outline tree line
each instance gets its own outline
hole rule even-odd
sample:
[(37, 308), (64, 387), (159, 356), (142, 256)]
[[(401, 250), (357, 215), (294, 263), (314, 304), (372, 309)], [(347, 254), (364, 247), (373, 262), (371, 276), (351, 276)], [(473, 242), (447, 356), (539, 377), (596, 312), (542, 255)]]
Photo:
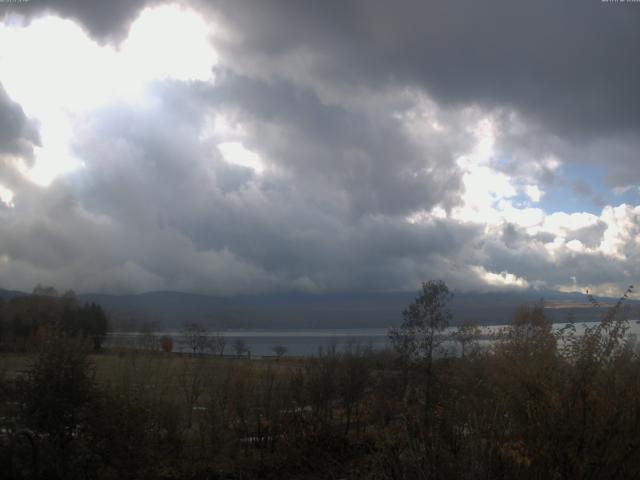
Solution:
[(61, 295), (52, 287), (44, 287), (39, 285), (34, 288), (32, 295), (17, 296), (7, 300), (0, 299), (0, 349), (6, 351), (27, 351), (34, 350), (48, 338), (53, 335), (83, 339), (90, 343), (93, 350), (100, 350), (109, 328), (108, 318), (101, 306), (94, 303), (80, 303), (73, 291), (68, 291)]
[[(159, 353), (129, 351), (120, 355), (99, 355), (92, 364), (85, 345), (68, 336), (48, 337), (26, 377), (1, 382), (0, 459), (8, 478), (95, 479), (127, 478), (198, 479), (297, 478), (410, 479), (624, 479), (640, 477), (640, 354), (629, 329), (624, 303), (631, 287), (599, 322), (581, 330), (570, 322), (563, 329), (553, 329), (542, 303), (518, 307), (509, 326), (488, 346), (482, 348), (478, 328), (462, 321), (456, 333), (465, 355), (446, 356), (441, 349), (444, 330), (452, 320), (448, 305), (451, 295), (444, 282), (424, 282), (415, 301), (403, 311), (401, 324), (388, 332), (394, 348), (381, 352), (356, 344), (321, 349), (313, 358), (266, 361), (232, 360), (211, 356), (178, 357)], [(99, 359), (111, 366), (101, 379), (96, 373)]]

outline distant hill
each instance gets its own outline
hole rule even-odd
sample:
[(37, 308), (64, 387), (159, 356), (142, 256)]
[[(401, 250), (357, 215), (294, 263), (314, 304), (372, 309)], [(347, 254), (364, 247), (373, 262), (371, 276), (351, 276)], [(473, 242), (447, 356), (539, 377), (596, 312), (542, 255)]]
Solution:
[[(101, 304), (125, 328), (135, 327), (140, 322), (155, 322), (163, 328), (180, 328), (184, 322), (193, 321), (214, 328), (227, 329), (357, 328), (394, 326), (401, 322), (402, 310), (415, 299), (416, 292), (315, 294), (300, 293), (223, 297), (173, 292), (153, 292), (137, 295), (81, 295), (81, 299)], [(602, 308), (596, 309), (591, 306), (584, 294), (547, 291), (522, 291), (516, 292), (473, 293), (456, 293), (451, 304), (455, 322), (468, 318), (480, 324), (502, 324), (510, 321), (516, 308), (523, 303), (535, 303), (542, 298), (547, 306), (547, 313), (554, 322), (564, 321), (570, 313), (578, 321), (598, 320), (608, 305), (615, 304), (616, 298), (599, 298)], [(628, 302), (637, 309), (640, 302)]]
[[(288, 293), (223, 297), (167, 291), (158, 291), (148, 293), (127, 295), (85, 294), (77, 296), (80, 301), (99, 303), (110, 316), (114, 329), (123, 330), (136, 330), (145, 325), (152, 325), (156, 329), (179, 329), (186, 322), (197, 322), (210, 328), (225, 329), (290, 329), (387, 327), (401, 324), (402, 310), (415, 299), (416, 292), (318, 294)], [(480, 324), (503, 324), (509, 322), (516, 308), (523, 303), (533, 304), (543, 298), (549, 317), (555, 322), (563, 322), (571, 313), (577, 321), (589, 321), (598, 320), (609, 305), (614, 304), (618, 299), (598, 297), (603, 308), (592, 308), (584, 294), (577, 292), (569, 293), (550, 291), (527, 290), (520, 291), (481, 293), (455, 293), (451, 306), (455, 323), (468, 318)], [(0, 289), (0, 298), (8, 299), (25, 293)], [(627, 302), (636, 312), (640, 310), (640, 301)]]
[(23, 292), (11, 290), (8, 290), (0, 289), (0, 299), (4, 300), (8, 300), (12, 298), (17, 297), (28, 295), (28, 294)]

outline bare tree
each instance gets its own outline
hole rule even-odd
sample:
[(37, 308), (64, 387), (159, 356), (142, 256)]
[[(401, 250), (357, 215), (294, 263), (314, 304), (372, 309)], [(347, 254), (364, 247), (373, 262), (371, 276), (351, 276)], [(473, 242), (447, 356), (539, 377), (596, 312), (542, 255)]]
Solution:
[(236, 339), (233, 346), (235, 352), (237, 356), (241, 356), (245, 353), (248, 352), (248, 348), (246, 343), (244, 339), (243, 338), (240, 338)]
[(138, 339), (138, 345), (139, 349), (147, 351), (155, 351), (159, 350), (160, 346), (159, 342), (159, 338), (157, 334), (158, 326), (158, 322), (154, 321), (144, 322), (140, 329), (141, 336)]
[(305, 376), (304, 380), (306, 393), (311, 407), (315, 416), (320, 422), (323, 427), (328, 426), (333, 414), (333, 410), (332, 405), (338, 394), (338, 383), (339, 357), (335, 344), (331, 344), (326, 350), (320, 348), (317, 356), (311, 359), (305, 366)]
[(184, 397), (186, 410), (186, 420), (187, 428), (191, 428), (194, 408), (205, 390), (205, 367), (204, 363), (205, 359), (201, 357), (196, 359), (187, 358), (183, 358), (182, 369), (178, 377), (178, 381)]
[(345, 434), (348, 434), (353, 420), (359, 421), (360, 407), (370, 380), (370, 366), (367, 356), (371, 353), (371, 349), (363, 346), (358, 343), (353, 342), (348, 344), (342, 356), (338, 376), (338, 389), (342, 402), (346, 418), (345, 427)]
[(222, 357), (227, 344), (227, 339), (221, 332), (217, 331), (212, 335), (211, 335), (209, 339), (208, 346), (209, 350), (215, 355)]
[(472, 347), (476, 344), (479, 337), (480, 337), (481, 331), (477, 324), (471, 320), (466, 319), (460, 324), (452, 336), (454, 340), (460, 344), (461, 350), (461, 357), (464, 359), (467, 347)]
[(202, 353), (207, 346), (207, 330), (199, 324), (192, 322), (188, 323), (185, 323), (183, 329), (183, 335), (188, 346), (194, 354)]
[(426, 408), (429, 408), (433, 379), (432, 370), (434, 353), (444, 339), (441, 334), (448, 325), (452, 315), (447, 305), (452, 297), (446, 284), (441, 280), (424, 282), (417, 298), (403, 312), (403, 321), (400, 327), (390, 329), (389, 337), (394, 348), (399, 355), (406, 373), (409, 367), (420, 367), (424, 378), (424, 389)]
[(288, 350), (286, 346), (281, 345), (277, 345), (272, 348), (273, 351), (276, 355), (279, 360), (283, 355), (285, 355), (286, 354)]

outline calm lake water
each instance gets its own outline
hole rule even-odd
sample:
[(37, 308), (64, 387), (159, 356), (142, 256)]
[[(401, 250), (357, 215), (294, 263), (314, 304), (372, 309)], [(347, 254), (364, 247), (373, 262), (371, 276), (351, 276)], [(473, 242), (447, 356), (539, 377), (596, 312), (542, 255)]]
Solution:
[[(225, 355), (234, 355), (233, 343), (238, 339), (243, 339), (253, 356), (269, 356), (274, 355), (273, 347), (278, 346), (284, 346), (287, 350), (287, 355), (304, 356), (317, 354), (320, 348), (326, 349), (334, 344), (338, 350), (344, 349), (347, 345), (355, 343), (378, 350), (390, 347), (387, 329), (381, 328), (359, 329), (296, 330), (277, 331), (257, 330), (233, 330), (220, 332), (227, 340)], [(140, 345), (147, 341), (153, 342), (163, 335), (171, 336), (174, 341), (174, 351), (188, 353), (189, 349), (181, 332), (163, 332), (155, 334), (151, 339), (148, 334), (138, 333), (111, 333), (107, 341), (107, 346), (115, 347), (119, 345), (128, 346)], [(491, 343), (490, 336), (505, 326), (484, 326), (480, 328), (484, 337), (480, 343), (485, 346)], [(634, 319), (630, 324), (629, 333), (640, 337), (640, 324)], [(451, 354), (455, 354), (457, 346), (450, 342), (445, 342), (442, 347)], [(594, 323), (576, 323), (577, 332)], [(564, 324), (554, 324), (555, 329), (563, 328)], [(445, 334), (455, 331), (451, 327)]]

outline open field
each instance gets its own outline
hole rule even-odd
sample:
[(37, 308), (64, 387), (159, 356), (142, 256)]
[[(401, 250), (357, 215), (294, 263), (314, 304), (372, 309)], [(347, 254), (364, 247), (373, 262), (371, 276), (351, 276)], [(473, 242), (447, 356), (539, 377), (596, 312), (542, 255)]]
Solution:
[[(122, 387), (135, 379), (144, 380), (149, 384), (161, 382), (170, 387), (177, 387), (181, 377), (188, 373), (198, 370), (214, 372), (218, 373), (231, 370), (241, 370), (248, 376), (258, 376), (268, 370), (284, 374), (303, 368), (306, 361), (304, 358), (291, 357), (263, 359), (223, 358), (210, 355), (197, 356), (155, 352), (140, 352), (132, 350), (127, 352), (108, 352), (87, 355), (98, 386)], [(27, 373), (36, 359), (36, 354), (1, 352), (0, 357), (0, 375), (11, 380)]]

